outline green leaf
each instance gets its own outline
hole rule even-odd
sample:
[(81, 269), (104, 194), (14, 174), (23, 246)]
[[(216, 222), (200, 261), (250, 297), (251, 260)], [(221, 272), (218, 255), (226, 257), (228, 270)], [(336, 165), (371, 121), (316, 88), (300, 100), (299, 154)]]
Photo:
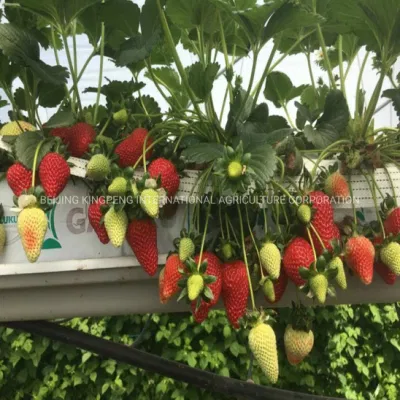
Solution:
[(269, 145), (274, 145), (289, 136), (293, 133), (293, 129), (291, 128), (282, 128), (284, 129), (279, 129), (268, 133), (266, 136), (266, 143), (271, 144)]
[(26, 100), (25, 91), (23, 88), (17, 88), (14, 93), (14, 98), (15, 102), (20, 110), (27, 110)]
[(310, 124), (304, 127), (304, 134), (307, 140), (312, 143), (315, 147), (319, 149), (323, 149), (338, 140), (339, 135), (335, 128), (331, 125), (327, 124), (321, 124), (317, 128), (313, 128)]
[(382, 95), (382, 97), (385, 97), (391, 99), (394, 108), (400, 121), (400, 88), (396, 88), (398, 89), (389, 89), (384, 91)]
[(96, 4), (100, 4), (102, 0), (47, 0), (43, 1), (31, 0), (18, 0), (18, 3), (22, 6), (40, 15), (52, 24), (66, 27), (88, 8)]
[(251, 168), (254, 172), (254, 180), (258, 183), (263, 187), (268, 183), (273, 176), (277, 166), (277, 161), (275, 152), (273, 148), (268, 144), (251, 144), (244, 147), (244, 153), (251, 153), (251, 157), (247, 167)]
[(191, 29), (195, 27), (197, 23), (197, 8), (198, 0), (167, 0), (166, 13), (173, 23), (183, 29)]
[(116, 66), (126, 66), (130, 64), (135, 64), (139, 62), (144, 60), (149, 57), (151, 53), (153, 48), (159, 43), (160, 39), (160, 31), (155, 31), (152, 36), (146, 39), (140, 33), (131, 38), (127, 40), (122, 44), (118, 53), (116, 57)]
[(182, 151), (182, 155), (186, 160), (187, 162), (200, 163), (206, 163), (214, 161), (217, 159), (222, 157), (224, 153), (224, 145), (217, 143), (209, 144), (211, 143), (200, 143), (192, 146)]
[(41, 80), (55, 84), (59, 84), (66, 83), (69, 75), (66, 68), (59, 66), (49, 66), (40, 60), (40, 51), (38, 42), (27, 32), (12, 24), (0, 24), (0, 49), (14, 62), (29, 67), (34, 74)]
[(324, 112), (321, 118), (318, 120), (317, 125), (318, 129), (322, 124), (328, 124), (334, 127), (336, 131), (340, 133), (344, 132), (348, 124), (350, 118), (350, 114), (346, 99), (343, 94), (340, 90), (333, 90), (328, 93), (325, 101)]
[(296, 30), (316, 25), (316, 24), (324, 21), (324, 19), (321, 15), (310, 12), (304, 7), (300, 5), (296, 5), (291, 2), (283, 5), (273, 14), (264, 30), (264, 37), (266, 40), (285, 30)]
[(46, 128), (49, 128), (64, 127), (73, 125), (75, 122), (75, 117), (73, 113), (69, 111), (59, 111), (51, 117), (45, 125)]
[[(231, 105), (226, 126), (226, 130), (235, 132), (237, 129), (237, 123), (234, 127), (232, 126), (236, 120), (239, 124), (248, 119), (250, 115), (252, 110), (253, 100), (251, 96), (246, 97), (246, 91), (239, 87), (235, 89), (234, 96), (234, 100)], [(247, 97), (246, 103), (243, 107), (243, 103)], [(240, 116), (236, 115), (241, 111), (242, 110)]]
[[(140, 16), (140, 11), (139, 6), (130, 0), (113, 0), (101, 5), (100, 18), (104, 21), (107, 30), (117, 30), (122, 32), (126, 37), (133, 37), (138, 33)], [(95, 7), (99, 7), (96, 3)]]
[(290, 127), (287, 121), (284, 117), (276, 115), (273, 115), (268, 117), (267, 124), (267, 132), (273, 132), (273, 131)]
[(265, 97), (269, 100), (273, 102), (275, 106), (279, 108), (286, 103), (291, 100), (301, 95), (305, 88), (307, 88), (307, 85), (302, 85), (298, 87), (294, 87), (290, 79), (287, 75), (279, 71), (275, 71), (270, 73), (267, 77), (266, 84), (264, 92)]
[[(151, 70), (157, 82), (168, 89), (172, 93), (180, 92), (182, 87), (179, 75), (176, 70), (170, 67), (161, 67), (159, 68), (155, 68)], [(145, 75), (147, 78), (152, 79), (149, 72), (146, 72)]]
[[(117, 103), (121, 101), (122, 99), (131, 97), (133, 93), (137, 92), (145, 86), (145, 84), (141, 82), (135, 82), (133, 80), (129, 81), (111, 81), (107, 84), (102, 86), (100, 93), (107, 97), (109, 101)], [(87, 93), (97, 93), (98, 89), (97, 87), (88, 87), (82, 92)]]
[[(155, 115), (161, 113), (161, 110), (156, 100), (152, 97), (148, 95), (144, 95), (140, 99), (136, 99), (131, 105), (132, 113), (137, 114), (151, 114)], [(135, 120), (139, 123), (143, 123), (149, 119), (145, 117), (135, 117)], [(161, 122), (162, 118), (160, 117), (152, 117), (152, 123), (156, 123)]]
[(0, 87), (10, 87), (12, 83), (16, 78), (18, 75), (20, 71), (20, 67), (18, 65), (11, 63), (9, 59), (1, 52), (0, 53)]
[(50, 108), (55, 107), (61, 103), (64, 98), (65, 94), (65, 90), (64, 86), (60, 85), (55, 85), (51, 83), (45, 82), (40, 82), (38, 86), (39, 105), (43, 107)]
[(204, 69), (203, 65), (199, 62), (191, 65), (188, 69), (188, 76), (189, 84), (194, 93), (199, 100), (204, 101), (208, 98), (213, 88), (213, 85), (220, 67), (218, 63), (214, 63), (208, 64), (206, 68)]
[[(22, 163), (25, 167), (29, 169), (33, 169), (33, 164), (35, 155), (35, 151), (39, 144), (41, 142), (45, 139), (41, 132), (36, 132), (26, 131), (19, 135), (15, 143), (15, 150), (18, 161)], [(42, 144), (38, 153), (36, 167), (37, 169), (41, 160), (50, 150), (53, 144), (51, 141), (47, 141)]]

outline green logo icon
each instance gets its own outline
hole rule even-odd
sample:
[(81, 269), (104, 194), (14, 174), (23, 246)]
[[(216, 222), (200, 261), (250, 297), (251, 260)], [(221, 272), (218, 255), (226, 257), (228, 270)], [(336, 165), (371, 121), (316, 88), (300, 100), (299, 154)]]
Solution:
[(44, 242), (42, 248), (43, 249), (47, 250), (52, 249), (61, 249), (62, 247), (58, 239), (58, 238), (55, 225), (55, 210), (57, 206), (56, 203), (53, 208), (52, 208), (47, 212), (48, 224), (49, 231), (51, 232), (53, 237), (51, 238), (47, 238)]

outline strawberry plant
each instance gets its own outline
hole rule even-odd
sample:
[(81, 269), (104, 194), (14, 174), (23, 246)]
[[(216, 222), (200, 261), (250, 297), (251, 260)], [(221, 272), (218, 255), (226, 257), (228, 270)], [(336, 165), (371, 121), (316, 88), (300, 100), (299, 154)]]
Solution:
[[(70, 180), (70, 166), (79, 158), (86, 161), (86, 176), (80, 176), (96, 199), (89, 207), (89, 221), (102, 244), (121, 248), (126, 240), (144, 271), (151, 276), (158, 274), (157, 220), (171, 217), (175, 211), (173, 202), (178, 198), (187, 169), (198, 171), (191, 193), (197, 200), (191, 207), (186, 197), (182, 235), (171, 244), (171, 252), (159, 277), (160, 302), (186, 299), (196, 322), (205, 324), (211, 309), (222, 299), (232, 327), (249, 331), (249, 345), (257, 362), (271, 383), (277, 383), (279, 371), (272, 317), (256, 304), (256, 290), (261, 289), (270, 304), (280, 301), (289, 280), (316, 303), (324, 304), (328, 295), (335, 295), (334, 285), (346, 290), (350, 273), (367, 285), (373, 281), (375, 269), (386, 283), (393, 284), (400, 272), (399, 226), (396, 188), (386, 166), (400, 166), (399, 127), (375, 127), (374, 117), (381, 97), (388, 98), (400, 116), (400, 83), (396, 62), (400, 54), (400, 3), (396, 0), (337, 0), (333, 1), (293, 0), (145, 0), (142, 7), (129, 0), (13, 0), (5, 4), (0, 27), (0, 87), (8, 100), (0, 100), (0, 107), (10, 104), (9, 120), (1, 128), (0, 168), (15, 196), (19, 235), (29, 262), (38, 261), (47, 227), (46, 209), (54, 204)], [(311, 351), (313, 335), (309, 328), (297, 320), (298, 304), (286, 336), (287, 356), (296, 365)], [(375, 205), (376, 221), (360, 221), (353, 196), (352, 175), (362, 175)], [(283, 69), (283, 61), (295, 55), (304, 57), (311, 80), (297, 87)], [(111, 81), (105, 77), (104, 58), (131, 75), (128, 81)], [(362, 87), (363, 74), (369, 62), (377, 73), (376, 85), (369, 99)], [(98, 62), (98, 86), (82, 88), (82, 79), (91, 61)], [(352, 213), (339, 222), (332, 202), (351, 198)], [(84, 34), (92, 49), (86, 61), (80, 63), (76, 38)], [(391, 193), (383, 193), (374, 175), (378, 168), (388, 172)], [(349, 74), (358, 56), (363, 56), (354, 92), (350, 94)], [(53, 49), (56, 65), (47, 65), (41, 58), (41, 48)], [(40, 108), (55, 108), (49, 121), (40, 121)], [(317, 80), (311, 57), (317, 51), (320, 55), (317, 62), (321, 76)], [(163, 105), (144, 93), (144, 88), (152, 90), (163, 100)], [(83, 93), (94, 93), (95, 103), (85, 106)], [(235, 65), (245, 59), (247, 68), (241, 73)], [(271, 205), (264, 199), (272, 194), (277, 199)], [(66, 66), (61, 65), (61, 54), (66, 54)], [(215, 100), (223, 85), (222, 101)], [(22, 81), (23, 88), (16, 88), (16, 79)], [(0, 245), (6, 241), (1, 230)], [(271, 113), (276, 108), (285, 116)], [(311, 159), (311, 171), (304, 166)], [(322, 163), (330, 159), (328, 169)]]

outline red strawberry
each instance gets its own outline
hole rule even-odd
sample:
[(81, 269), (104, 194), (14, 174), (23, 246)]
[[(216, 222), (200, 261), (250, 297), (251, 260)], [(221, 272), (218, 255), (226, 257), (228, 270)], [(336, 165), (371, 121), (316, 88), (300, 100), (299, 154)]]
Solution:
[(375, 255), (375, 250), (374, 246), (370, 240), (363, 236), (357, 236), (349, 239), (346, 244), (345, 249), (345, 260), (348, 266), (353, 270), (355, 274), (359, 276), (362, 282), (367, 285), (371, 283), (373, 278), (374, 261)]
[(338, 198), (347, 198), (350, 196), (350, 192), (348, 183), (345, 177), (338, 171), (328, 176), (325, 182), (325, 191), (328, 196)]
[(71, 131), (69, 127), (58, 127), (60, 128), (55, 128), (50, 131), (50, 135), (55, 137), (59, 137), (66, 146), (68, 144)]
[[(375, 260), (374, 268), (377, 273), (379, 274), (386, 284), (391, 285), (395, 283), (396, 279), (396, 275), (380, 260)], [(372, 237), (372, 242), (374, 246), (383, 244), (383, 237), (380, 235), (373, 238)]]
[(246, 312), (249, 293), (249, 286), (246, 266), (244, 262), (239, 260), (240, 261), (235, 261), (224, 264), (222, 268), (222, 296), (229, 321), (235, 329), (239, 329), (238, 321)]
[[(145, 143), (145, 140), (148, 134), (147, 130), (143, 128), (138, 128), (133, 131), (131, 135), (129, 136), (116, 147), (115, 152), (119, 157), (119, 166), (123, 168), (128, 167), (132, 167), (139, 159), (143, 153), (143, 147)], [(153, 150), (151, 149), (146, 151), (146, 158), (150, 158), (152, 154)], [(148, 138), (147, 141), (146, 148), (150, 146), (153, 142), (152, 138)]]
[(148, 218), (146, 219), (140, 219), (133, 220), (129, 223), (126, 238), (136, 257), (146, 272), (151, 276), (155, 275), (158, 265), (157, 231), (155, 222), (152, 219)]
[(185, 265), (180, 259), (178, 254), (171, 254), (168, 258), (165, 265), (164, 272), (164, 286), (162, 290), (162, 296), (166, 302), (179, 291), (178, 283), (182, 276), (178, 269), (185, 270)]
[(161, 181), (161, 185), (166, 191), (168, 196), (174, 196), (177, 192), (179, 188), (180, 182), (180, 178), (175, 166), (172, 162), (164, 158), (159, 158), (153, 161), (152, 161), (148, 168), (149, 175), (156, 179), (160, 177)]
[(298, 237), (292, 240), (287, 247), (284, 253), (283, 258), (283, 264), (284, 270), (288, 277), (290, 279), (294, 282), (296, 286), (301, 286), (305, 284), (305, 281), (301, 277), (299, 273), (299, 268), (302, 267), (309, 268), (314, 261), (314, 257), (312, 248), (309, 242), (307, 242), (304, 238)]
[(164, 296), (164, 285), (165, 281), (164, 279), (165, 267), (160, 271), (159, 278), (159, 293), (160, 303), (165, 304), (167, 303), (168, 299), (167, 300)]
[[(314, 191), (309, 194), (310, 202), (312, 203), (313, 215), (311, 222), (312, 225), (318, 233), (326, 248), (331, 249), (331, 241), (340, 238), (340, 233), (338, 228), (334, 223), (334, 211), (329, 196), (320, 191)], [(314, 246), (318, 255), (322, 254), (323, 250), (323, 247), (312, 229), (310, 229)]]
[(281, 272), (279, 278), (273, 283), (275, 294), (275, 301), (271, 302), (266, 298), (267, 301), (272, 304), (275, 304), (280, 301), (286, 289), (288, 283), (288, 279), (284, 269), (282, 267)]
[(23, 165), (19, 163), (15, 163), (8, 169), (6, 177), (9, 186), (12, 190), (16, 196), (20, 196), (23, 192), (31, 187), (32, 183), (32, 171), (27, 169)]
[(70, 152), (72, 156), (77, 157), (81, 157), (88, 152), (90, 144), (95, 140), (96, 134), (94, 128), (90, 125), (84, 122), (80, 122), (71, 127), (66, 139), (68, 146)]
[(384, 222), (384, 226), (386, 234), (388, 235), (392, 235), (396, 236), (396, 235), (400, 234), (400, 207), (397, 207), (390, 211), (387, 217)]
[[(318, 233), (320, 238), (324, 244), (325, 248), (332, 251), (332, 246), (331, 242), (335, 239), (341, 240), (340, 230), (335, 223), (328, 224), (328, 223), (324, 226), (320, 226), (319, 229), (315, 228)], [(312, 228), (310, 231), (315, 249), (318, 256), (323, 253), (324, 249)]]
[[(222, 272), (221, 268), (220, 261), (216, 255), (212, 253), (208, 252), (204, 252), (200, 262), (207, 261), (207, 265), (206, 274), (209, 275), (214, 276), (217, 278), (215, 282), (208, 284), (208, 286), (213, 294), (214, 299), (208, 303), (202, 300), (200, 306), (196, 311), (197, 300), (191, 303), (192, 312), (197, 323), (203, 322), (206, 318), (211, 307), (217, 303), (222, 289)], [(199, 254), (193, 259), (197, 264), (199, 260)]]
[(90, 223), (97, 235), (101, 243), (105, 244), (109, 243), (110, 239), (109, 238), (104, 224), (101, 224), (100, 222), (103, 216), (101, 210), (101, 206), (105, 204), (105, 200), (104, 197), (99, 197), (94, 202), (89, 205), (88, 210), (88, 218)]
[(386, 284), (391, 285), (395, 284), (396, 279), (396, 275), (381, 261), (377, 261), (374, 266), (376, 272), (379, 274)]
[(56, 198), (64, 189), (67, 184), (70, 177), (70, 168), (67, 162), (60, 154), (56, 153), (48, 153), (42, 160), (39, 166), (39, 175), (41, 183), (46, 195), (51, 198)]
[(200, 306), (196, 311), (196, 307), (197, 301), (195, 301), (191, 303), (191, 307), (193, 316), (196, 323), (200, 324), (201, 323), (206, 319), (211, 308), (211, 306), (207, 303), (203, 301), (202, 301)]
[(331, 223), (333, 223), (334, 217), (334, 211), (330, 199), (326, 194), (321, 191), (314, 191), (308, 194), (313, 210), (313, 217), (312, 222), (314, 226), (321, 226), (329, 221)]

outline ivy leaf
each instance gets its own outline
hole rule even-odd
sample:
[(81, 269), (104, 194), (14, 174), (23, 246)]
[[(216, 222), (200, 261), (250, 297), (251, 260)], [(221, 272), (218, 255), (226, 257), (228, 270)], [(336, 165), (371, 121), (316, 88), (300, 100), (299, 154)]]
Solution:
[(43, 81), (58, 84), (66, 83), (69, 75), (65, 67), (58, 66), (49, 66), (40, 60), (40, 51), (38, 42), (26, 31), (23, 30), (12, 24), (0, 24), (0, 49), (14, 62), (29, 67), (35, 75)]
[[(33, 169), (33, 166), (35, 154), (35, 149), (38, 147), (39, 143), (45, 139), (42, 133), (37, 131), (34, 132), (30, 131), (26, 131), (19, 135), (15, 143), (15, 150), (18, 161), (22, 163), (25, 167), (29, 169)], [(37, 170), (41, 160), (50, 150), (53, 144), (53, 141), (47, 141), (42, 144), (38, 153), (36, 167)]]
[(200, 163), (206, 163), (214, 161), (217, 159), (222, 157), (224, 153), (224, 145), (217, 143), (200, 143), (192, 146), (183, 150), (182, 155), (186, 160), (187, 162)]
[(45, 125), (46, 128), (49, 128), (64, 127), (73, 125), (75, 122), (75, 117), (73, 113), (69, 111), (59, 111), (51, 117)]
[(188, 70), (188, 78), (190, 86), (196, 96), (199, 100), (204, 101), (207, 99), (213, 88), (213, 85), (220, 67), (218, 63), (211, 63), (204, 69), (203, 65), (199, 62), (191, 65)]
[(384, 91), (382, 95), (384, 97), (391, 99), (392, 101), (393, 106), (396, 112), (399, 119), (400, 121), (400, 88), (396, 88), (398, 89), (389, 89)]
[(305, 126), (303, 131), (305, 136), (307, 140), (313, 144), (317, 149), (322, 149), (328, 146), (338, 140), (339, 135), (334, 126), (325, 123), (320, 125), (316, 128), (314, 128), (310, 125)]
[(38, 86), (39, 105), (43, 107), (48, 107), (50, 108), (55, 107), (60, 104), (63, 100), (65, 95), (65, 90), (64, 86), (60, 85), (55, 85), (51, 83), (41, 81)]
[[(152, 71), (155, 78), (157, 82), (166, 88), (172, 93), (179, 92), (181, 91), (181, 83), (179, 75), (173, 68), (169, 67), (162, 67), (160, 68), (154, 68)], [(152, 79), (149, 72), (146, 72), (145, 75), (147, 78)]]
[(340, 90), (331, 90), (328, 94), (325, 101), (324, 112), (320, 119), (319, 119), (317, 123), (317, 128), (322, 124), (328, 124), (334, 127), (337, 132), (342, 133), (346, 128), (348, 124), (350, 118), (350, 114), (346, 99), (343, 94)]

